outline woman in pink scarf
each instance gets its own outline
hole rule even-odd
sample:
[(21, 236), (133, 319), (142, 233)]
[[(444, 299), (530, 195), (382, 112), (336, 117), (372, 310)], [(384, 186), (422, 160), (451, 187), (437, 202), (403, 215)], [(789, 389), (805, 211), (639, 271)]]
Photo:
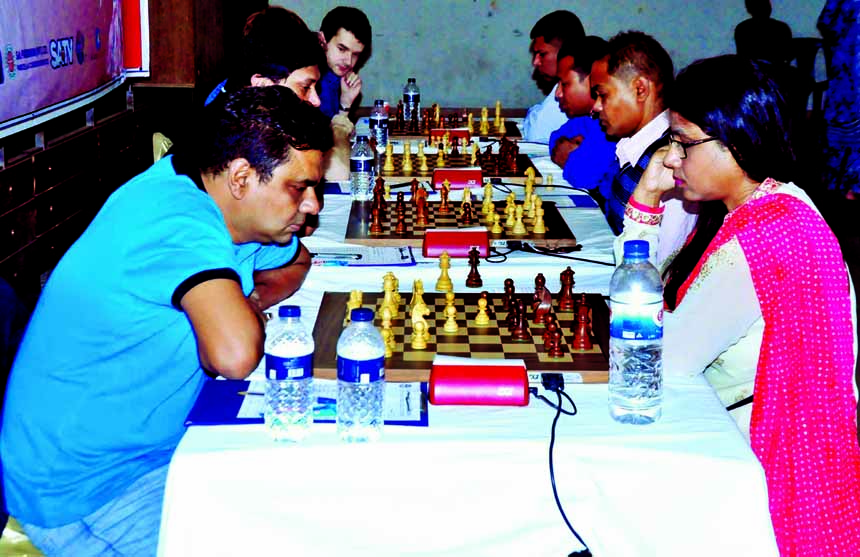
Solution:
[(659, 197), (677, 187), (687, 201), (722, 203), (729, 214), (708, 231), (694, 231), (686, 248), (669, 263), (660, 262), (674, 305), (666, 315), (664, 335), (666, 373), (705, 373), (719, 394), (733, 380), (742, 385), (744, 369), (750, 369), (749, 388), (754, 391), (751, 415), (747, 414), (751, 446), (761, 462), (767, 478), (771, 515), (781, 556), (835, 557), (860, 555), (860, 460), (855, 413), (852, 291), (838, 242), (805, 193), (790, 182), (795, 167), (781, 95), (766, 74), (766, 65), (731, 55), (696, 62), (680, 73), (669, 99), (671, 126), (670, 146), (652, 162), (630, 199), (625, 220), (625, 236), (636, 234), (653, 242), (660, 224)]

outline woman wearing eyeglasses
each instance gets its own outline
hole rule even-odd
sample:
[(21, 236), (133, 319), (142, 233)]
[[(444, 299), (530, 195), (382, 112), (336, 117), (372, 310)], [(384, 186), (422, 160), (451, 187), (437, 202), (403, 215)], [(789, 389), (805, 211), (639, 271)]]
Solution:
[(856, 424), (854, 295), (838, 242), (805, 193), (791, 182), (795, 165), (782, 98), (765, 72), (767, 65), (731, 55), (696, 62), (679, 74), (669, 99), (671, 145), (653, 158), (626, 208), (624, 233), (616, 240), (617, 253), (627, 239), (647, 239), (655, 254), (660, 222), (659, 196), (677, 187), (686, 201), (700, 201), (703, 213), (684, 250), (665, 261), (656, 261), (665, 279), (664, 370), (667, 375), (704, 373), (728, 408), (754, 394), (754, 400), (732, 412), (763, 466), (767, 477), (771, 513), (781, 555), (825, 556), (856, 555), (860, 544), (860, 455)]

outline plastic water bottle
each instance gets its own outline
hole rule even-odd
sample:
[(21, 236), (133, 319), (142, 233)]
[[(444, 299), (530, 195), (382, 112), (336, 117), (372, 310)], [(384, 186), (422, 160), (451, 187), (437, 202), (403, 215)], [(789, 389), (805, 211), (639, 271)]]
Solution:
[(413, 111), (417, 111), (417, 120), (420, 124), (421, 119), (420, 104), (420, 91), (414, 77), (409, 77), (406, 85), (403, 90), (404, 119), (407, 124), (411, 121)]
[(625, 241), (623, 263), (614, 271), (610, 285), (610, 353), (609, 406), (612, 417), (621, 423), (642, 424), (652, 423), (660, 418), (662, 402), (662, 363), (663, 307), (662, 284), (658, 271), (649, 261), (649, 244), (642, 240)]
[(385, 107), (383, 99), (377, 99), (374, 103), (374, 107), (370, 115), (369, 124), (371, 135), (376, 139), (376, 149), (378, 153), (383, 153), (388, 142), (388, 113)]
[(313, 421), (313, 363), (314, 339), (301, 322), (299, 306), (280, 306), (279, 311), (279, 318), (266, 342), (265, 367), (266, 377), (264, 421), (274, 439), (279, 440), (299, 441), (308, 435)]
[(340, 335), (337, 345), (337, 367), (338, 383), (337, 406), (337, 431), (341, 440), (347, 442), (361, 442), (378, 440), (381, 436), (383, 426), (384, 364), (385, 347), (381, 333), (373, 326), (373, 312), (365, 308), (352, 309), (350, 324)]
[(371, 200), (371, 194), (374, 177), (374, 153), (370, 146), (367, 136), (358, 136), (352, 148), (350, 158), (350, 175), (352, 199), (358, 201), (366, 201)]

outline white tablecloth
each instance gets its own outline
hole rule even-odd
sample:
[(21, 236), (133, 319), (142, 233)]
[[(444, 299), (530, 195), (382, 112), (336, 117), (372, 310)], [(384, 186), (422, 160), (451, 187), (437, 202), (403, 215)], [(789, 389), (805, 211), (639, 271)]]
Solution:
[[(535, 398), (526, 408), (430, 407), (429, 427), (387, 427), (382, 442), (361, 446), (340, 445), (332, 425), (315, 424), (311, 438), (299, 446), (271, 442), (262, 426), (190, 427), (170, 463), (158, 553), (163, 557), (263, 555), (436, 556), (563, 556), (578, 548), (554, 504), (549, 479), (547, 457), (553, 411)], [(765, 480), (759, 462), (703, 378), (668, 382), (662, 419), (652, 426), (623, 426), (608, 416), (606, 385), (574, 385), (566, 387), (579, 405), (579, 415), (561, 417), (555, 450), (556, 480), (566, 513), (596, 556), (777, 556), (768, 510)], [(440, 273), (434, 259), (404, 268), (313, 267), (302, 289), (288, 301), (303, 307), (304, 320), (313, 324), (323, 291), (380, 290), (382, 273), (392, 268), (400, 279), (401, 291), (409, 292), (413, 278), (421, 278), (429, 291)], [(480, 264), (485, 290), (501, 292), (505, 277), (515, 278), (519, 292), (531, 291), (535, 273), (544, 272), (549, 289), (558, 290), (560, 273), (569, 263), (575, 271), (576, 291), (607, 293), (612, 267), (517, 253), (503, 264)], [(612, 262), (612, 235), (599, 209), (562, 210), (583, 249), (573, 256)], [(306, 243), (313, 252), (342, 249), (349, 207), (348, 195), (328, 195), (319, 230)], [(450, 274), (457, 291), (464, 291), (468, 264), (455, 258)]]
[[(166, 489), (159, 552), (161, 556), (315, 555), (320, 556), (564, 556), (579, 546), (560, 517), (552, 497), (547, 464), (550, 425), (555, 412), (534, 398), (528, 408), (430, 407), (430, 427), (387, 427), (381, 442), (364, 446), (339, 444), (332, 424), (314, 424), (312, 435), (303, 445), (282, 445), (270, 440), (263, 426), (190, 427), (172, 460)], [(768, 510), (765, 482), (760, 465), (705, 381), (700, 378), (667, 384), (661, 421), (649, 426), (616, 425), (607, 414), (606, 385), (576, 385), (566, 387), (579, 406), (579, 415), (559, 420), (554, 458), (559, 495), (570, 520), (596, 556), (777, 556)]]

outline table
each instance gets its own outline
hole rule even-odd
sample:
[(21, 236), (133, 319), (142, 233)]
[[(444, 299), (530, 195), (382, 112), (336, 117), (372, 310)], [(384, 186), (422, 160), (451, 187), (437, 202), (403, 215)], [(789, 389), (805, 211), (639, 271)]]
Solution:
[[(259, 555), (442, 556), (566, 555), (579, 547), (556, 508), (550, 486), (547, 459), (553, 410), (534, 398), (526, 408), (430, 406), (428, 427), (387, 427), (381, 443), (345, 446), (337, 441), (333, 424), (314, 424), (311, 437), (302, 445), (282, 445), (271, 441), (262, 425), (190, 427), (172, 458), (166, 487), (159, 548), (160, 557)], [(670, 556), (778, 555), (768, 510), (765, 478), (759, 462), (704, 378), (666, 378), (663, 418), (651, 426), (617, 425), (608, 415), (606, 385), (570, 385), (565, 388), (577, 402), (579, 415), (560, 418), (554, 457), (559, 496), (570, 519), (596, 556)], [(559, 288), (559, 272), (569, 264), (575, 269), (576, 291), (607, 293), (612, 266), (551, 259), (533, 254), (513, 254), (504, 265), (480, 264), (485, 289), (501, 292), (504, 279), (510, 276), (520, 284), (531, 284), (536, 271), (545, 273), (550, 290)], [(379, 290), (385, 268), (315, 266), (289, 303), (301, 305), (307, 323), (312, 324), (325, 290)], [(612, 263), (612, 236), (599, 209), (568, 208), (562, 211), (584, 248), (574, 256)], [(318, 231), (306, 241), (311, 251), (342, 250), (349, 205), (349, 195), (328, 195)], [(415, 266), (394, 268), (404, 292), (416, 277), (431, 285), (439, 275), (437, 261), (418, 258)], [(468, 264), (456, 258), (450, 272), (456, 290), (463, 290)]]
[[(525, 408), (431, 407), (429, 428), (387, 427), (381, 442), (367, 446), (339, 444), (332, 424), (315, 424), (308, 442), (298, 446), (278, 445), (269, 440), (263, 426), (190, 427), (172, 460), (167, 482), (159, 550), (161, 557), (260, 555), (443, 556), (566, 555), (578, 547), (555, 507), (549, 481), (547, 461), (549, 431), (554, 411), (535, 399)], [(597, 556), (777, 556), (768, 510), (765, 479), (759, 463), (703, 378), (666, 382), (664, 416), (651, 427), (616, 425), (607, 414), (605, 385), (576, 385), (566, 387), (578, 404), (579, 415), (559, 420), (555, 453), (556, 481), (566, 514)]]

